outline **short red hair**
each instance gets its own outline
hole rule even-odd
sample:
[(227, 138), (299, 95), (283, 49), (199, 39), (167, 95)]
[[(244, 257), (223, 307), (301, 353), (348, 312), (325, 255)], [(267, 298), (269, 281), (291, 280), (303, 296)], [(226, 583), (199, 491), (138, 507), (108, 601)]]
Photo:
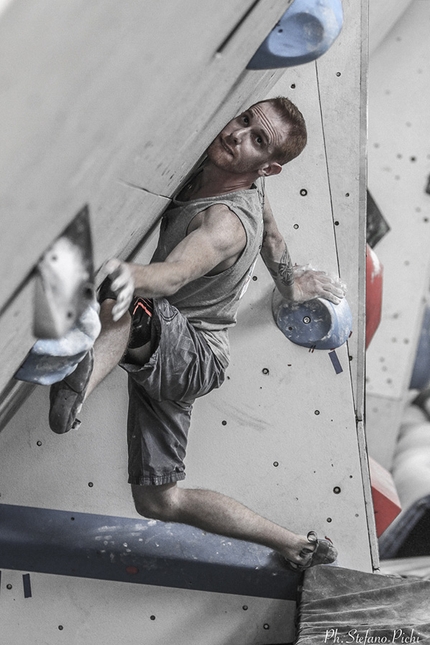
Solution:
[(282, 144), (279, 146), (274, 154), (273, 159), (282, 165), (287, 163), (299, 155), (305, 147), (307, 142), (307, 133), (305, 121), (303, 116), (299, 109), (286, 97), (279, 96), (274, 98), (262, 100), (255, 104), (270, 103), (284, 122), (289, 125), (288, 135)]

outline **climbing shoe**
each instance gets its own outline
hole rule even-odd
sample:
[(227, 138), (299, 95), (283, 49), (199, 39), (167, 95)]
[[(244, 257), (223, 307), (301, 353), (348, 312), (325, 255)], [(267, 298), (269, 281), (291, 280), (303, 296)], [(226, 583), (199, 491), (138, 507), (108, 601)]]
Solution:
[(313, 549), (309, 548), (303, 548), (299, 555), (302, 557), (310, 556), (305, 564), (301, 564), (286, 560), (288, 568), (289, 568), (295, 571), (301, 572), (315, 565), (328, 564), (332, 564), (337, 558), (338, 553), (336, 549), (329, 538), (319, 539), (315, 531), (310, 531), (307, 535), (307, 539), (310, 544), (315, 546)]

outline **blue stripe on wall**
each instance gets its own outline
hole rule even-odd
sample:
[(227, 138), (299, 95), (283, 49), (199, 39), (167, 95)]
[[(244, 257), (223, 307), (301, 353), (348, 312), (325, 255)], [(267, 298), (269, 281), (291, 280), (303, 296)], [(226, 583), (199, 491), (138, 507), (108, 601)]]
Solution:
[(148, 520), (0, 504), (0, 568), (171, 587), (290, 600), (296, 600), (297, 588), (302, 576), (285, 568), (281, 556), (264, 547), (207, 533), (186, 525), (165, 523)]
[(30, 598), (32, 595), (31, 587), (30, 574), (23, 574), (23, 584), (24, 598)]

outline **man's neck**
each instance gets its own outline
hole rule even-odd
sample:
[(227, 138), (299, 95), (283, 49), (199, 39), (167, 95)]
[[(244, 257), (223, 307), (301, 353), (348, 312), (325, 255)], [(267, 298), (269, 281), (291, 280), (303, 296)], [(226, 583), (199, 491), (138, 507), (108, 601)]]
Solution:
[(241, 190), (249, 189), (259, 176), (257, 172), (236, 174), (232, 173), (227, 173), (213, 164), (207, 159), (202, 170), (198, 177), (200, 183), (195, 188), (194, 195), (200, 197), (211, 197)]

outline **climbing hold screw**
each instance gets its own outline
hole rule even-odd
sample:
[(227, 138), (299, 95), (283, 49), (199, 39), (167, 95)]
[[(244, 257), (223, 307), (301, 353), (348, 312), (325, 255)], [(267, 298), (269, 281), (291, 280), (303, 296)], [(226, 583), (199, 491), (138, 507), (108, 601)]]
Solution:
[(311, 318), (309, 316), (305, 316), (303, 319), (303, 321), (305, 324), (309, 324), (311, 322)]
[(270, 625), (266, 623), (266, 624), (263, 625), (263, 627), (265, 630), (269, 630), (270, 629)]
[(6, 587), (9, 591), (10, 590), (12, 589), (12, 584), (7, 584)]
[(268, 368), (264, 368), (263, 367), (262, 372), (264, 375), (268, 375), (269, 374), (269, 370)]
[(301, 189), (300, 191), (300, 195), (302, 196), (306, 196), (308, 193), (309, 192), (305, 189)]
[(225, 420), (223, 420), (222, 423), (223, 426), (226, 426), (227, 425), (227, 421)]
[(279, 465), (279, 462), (275, 461), (274, 463), (273, 461), (273, 466), (276, 467), (280, 466)]
[(314, 413), (316, 415), (320, 415), (320, 411), (319, 410), (315, 410)]
[(332, 518), (328, 517), (330, 518), (327, 518), (327, 522), (330, 523), (332, 522)]
[(42, 446), (42, 440), (41, 442), (40, 440), (36, 442), (38, 447)]
[(248, 606), (246, 605), (245, 605), (242, 607), (244, 611), (247, 611), (248, 610)]
[(340, 494), (341, 492), (341, 488), (337, 486), (335, 488), (334, 486), (333, 492), (336, 494)]

